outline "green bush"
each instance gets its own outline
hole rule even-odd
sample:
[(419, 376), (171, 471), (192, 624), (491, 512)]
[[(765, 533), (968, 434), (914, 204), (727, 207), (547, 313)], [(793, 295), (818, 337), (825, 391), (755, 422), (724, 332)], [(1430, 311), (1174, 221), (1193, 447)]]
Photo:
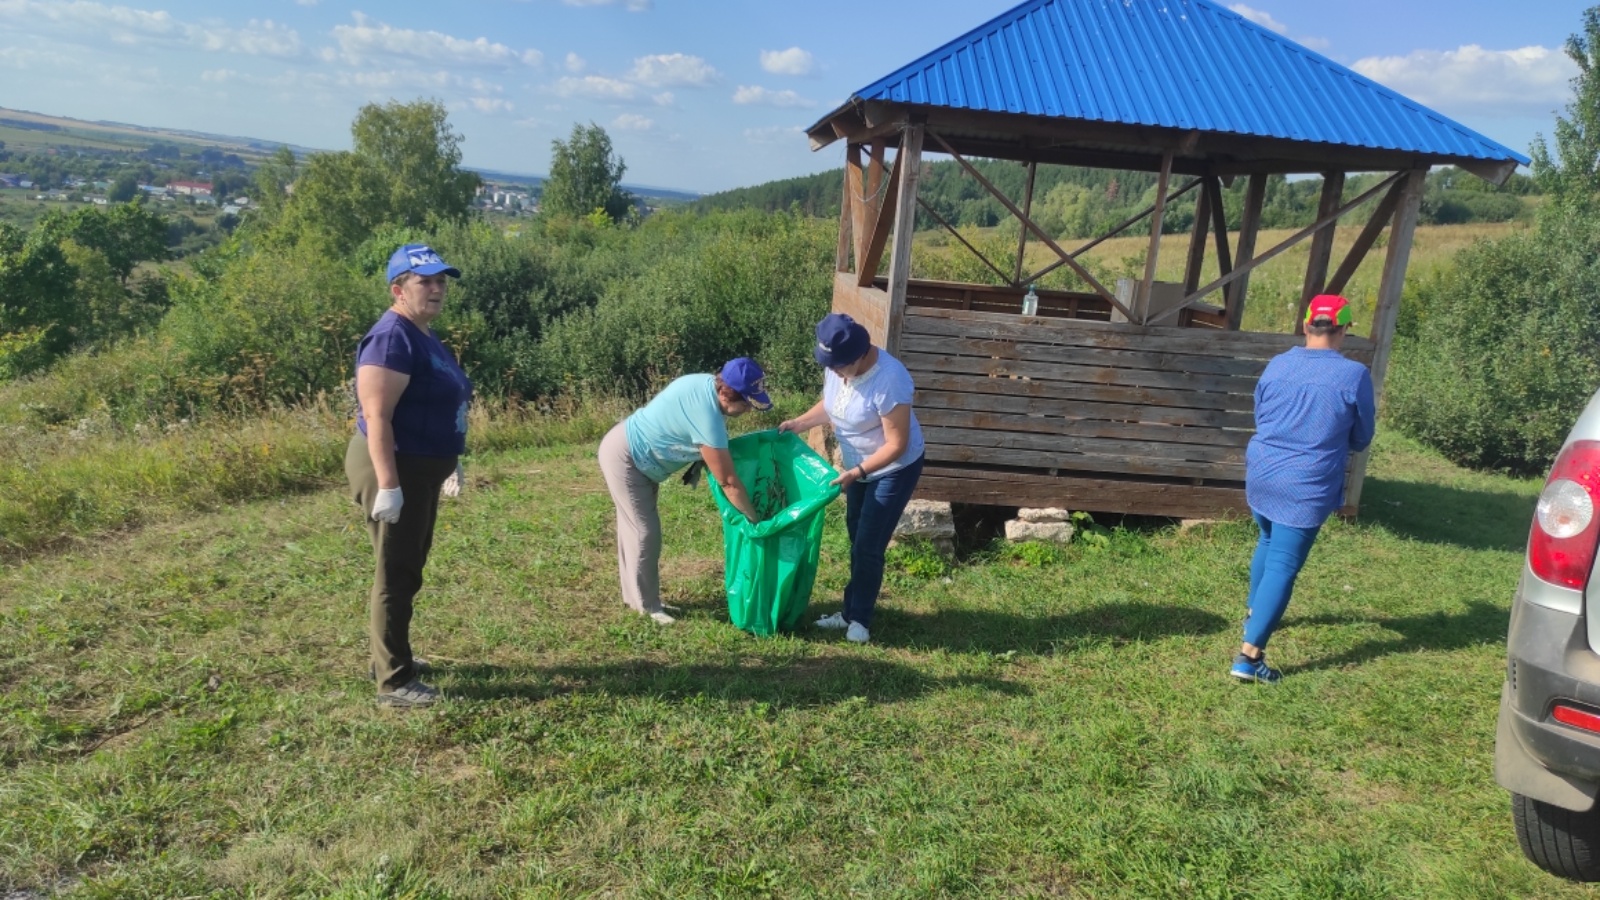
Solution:
[(355, 344), (390, 303), (381, 279), (362, 279), (344, 263), (299, 246), (272, 253), (243, 254), (231, 260), (215, 280), (182, 280), (173, 285), (173, 305), (160, 330), (179, 358), (174, 362), (198, 382), (191, 402), (201, 405), (213, 400), (227, 406), (252, 407), (301, 399), (338, 388), (352, 376)]
[(613, 281), (593, 309), (583, 309), (566, 316), (548, 330), (544, 352), (553, 390), (570, 383), (638, 396), (685, 372), (713, 371), (731, 356), (748, 355), (761, 361), (773, 386), (811, 391), (820, 387), (820, 373), (811, 357), (812, 329), (830, 304), (834, 238), (826, 222), (786, 215), (764, 217), (728, 216), (690, 228), (678, 221), (663, 224), (685, 238), (679, 251), (662, 255), (656, 264), (634, 276)]
[(1594, 351), (1600, 339), (1600, 258), (1600, 221), (1589, 217), (1548, 218), (1537, 230), (1479, 244), (1460, 254), (1455, 267), (1417, 286), (1385, 388), (1387, 413), (1401, 428), (1460, 464), (1533, 475), (1547, 468), (1575, 418), (1600, 381), (1600, 359)]

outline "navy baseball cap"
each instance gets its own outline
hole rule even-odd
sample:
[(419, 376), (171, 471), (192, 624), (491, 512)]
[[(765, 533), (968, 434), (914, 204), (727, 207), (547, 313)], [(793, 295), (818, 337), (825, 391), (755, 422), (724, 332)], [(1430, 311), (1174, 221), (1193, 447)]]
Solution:
[(850, 365), (865, 356), (871, 347), (870, 335), (865, 327), (857, 323), (847, 314), (831, 313), (818, 323), (815, 332), (817, 342), (813, 353), (818, 363), (829, 368)]
[(449, 265), (429, 246), (422, 244), (408, 244), (400, 247), (389, 259), (387, 270), (387, 280), (392, 282), (401, 275), (410, 272), (424, 276), (442, 273), (454, 278), (459, 278), (461, 274), (459, 270)]
[(755, 361), (746, 357), (740, 357), (728, 361), (721, 370), (720, 376), (724, 384), (731, 388), (759, 409), (769, 409), (772, 404), (765, 388), (763, 370)]

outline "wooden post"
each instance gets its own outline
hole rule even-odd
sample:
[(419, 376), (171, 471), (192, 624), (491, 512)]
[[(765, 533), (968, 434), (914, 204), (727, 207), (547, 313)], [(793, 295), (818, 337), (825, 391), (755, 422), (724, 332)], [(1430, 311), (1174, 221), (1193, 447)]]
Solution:
[[(1294, 322), (1294, 333), (1304, 334), (1303, 320), (1311, 298), (1321, 293), (1326, 282), (1337, 225), (1331, 222), (1327, 227), (1317, 232), (1311, 241), (1306, 272)], [(1341, 172), (1325, 172), (1318, 212), (1319, 220), (1338, 207), (1343, 193), (1345, 174)]]
[(1378, 237), (1389, 224), (1404, 189), (1404, 182), (1398, 182), (1381, 200), (1369, 221), (1348, 252), (1346, 257), (1329, 281), (1324, 290), (1328, 293), (1340, 294), (1353, 276)]
[(1220, 179), (1214, 176), (1207, 176), (1204, 189), (1210, 199), (1215, 247), (1218, 264), (1219, 274), (1224, 275), (1231, 273), (1233, 269), (1233, 262), (1228, 241), (1226, 214)]
[[(1151, 221), (1151, 236), (1144, 275), (1136, 296), (1135, 305), (1147, 312), (1150, 308), (1150, 298), (1157, 268), (1167, 194), (1174, 156), (1173, 150), (1163, 152), (1161, 169), (1158, 179), (1157, 191)], [(1141, 316), (1137, 324), (1146, 324), (1145, 316)]]
[(1185, 293), (1192, 293), (1199, 285), (1202, 276), (1211, 215), (1209, 205), (1210, 200), (1208, 192), (1202, 189), (1197, 196), (1184, 279)]
[[(1250, 174), (1246, 189), (1237, 246), (1235, 263), (1242, 267), (1254, 258), (1256, 242), (1260, 224), (1268, 175), (1262, 173)], [(1236, 331), (1240, 329), (1247, 298), (1249, 275), (1247, 270), (1229, 286), (1226, 294), (1227, 328)]]
[(851, 229), (855, 260), (859, 270), (861, 260), (865, 257), (866, 243), (870, 233), (867, 218), (868, 213), (864, 192), (864, 182), (861, 158), (861, 144), (852, 143), (847, 145), (845, 189), (851, 198), (850, 208), (852, 221)]
[(852, 228), (852, 196), (847, 176), (843, 184), (835, 266), (836, 273), (848, 272), (851, 260)]
[[(1404, 189), (1393, 218), (1370, 336), (1376, 345), (1371, 372), (1375, 395), (1381, 400), (1385, 376), (1392, 345), (1397, 316), (1426, 177), (1426, 169), (1407, 171), (1403, 183)], [(1346, 490), (1345, 508), (1352, 513), (1358, 510), (1370, 450), (1356, 455)]]
[[(1026, 241), (1028, 229), (1019, 223), (1019, 240), (1016, 259), (1015, 271), (1011, 281), (1014, 287), (1020, 287), (1024, 265)], [(1024, 217), (1031, 217), (1031, 203), (1033, 198), (1037, 166), (1037, 162), (1028, 162), (1027, 167), (1027, 174), (1023, 209)]]
[(910, 124), (905, 129), (895, 164), (898, 188), (889, 276), (889, 307), (887, 313), (885, 349), (892, 355), (898, 355), (900, 337), (904, 321), (912, 244), (916, 213), (924, 128), (923, 124)]

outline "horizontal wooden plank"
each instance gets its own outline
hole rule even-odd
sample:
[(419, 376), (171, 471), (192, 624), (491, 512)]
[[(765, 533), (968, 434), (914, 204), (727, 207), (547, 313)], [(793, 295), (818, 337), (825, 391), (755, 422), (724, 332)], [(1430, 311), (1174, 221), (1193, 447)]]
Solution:
[(1166, 351), (1132, 350), (1039, 343), (1021, 340), (931, 335), (911, 332), (903, 336), (901, 347), (903, 352), (968, 356), (1034, 362), (1144, 369), (1156, 371), (1250, 377), (1258, 377), (1269, 361), (1262, 359), (1236, 359)]
[(1110, 475), (1133, 475), (1198, 478), (1207, 480), (1242, 481), (1244, 477), (1244, 462), (1201, 461), (1145, 456), (1090, 453), (1064, 449), (995, 447), (936, 439), (927, 441), (926, 452), (929, 462), (1011, 466), (1047, 470), (1062, 470)]
[(981, 375), (946, 373), (907, 365), (913, 380), (919, 389), (1063, 400), (1083, 400), (1201, 410), (1223, 410), (1253, 414), (1254, 399), (1252, 394), (1231, 394), (1054, 381), (993, 378)]
[(1253, 396), (1257, 377), (1195, 374), (1138, 369), (1115, 368), (1092, 365), (1076, 365), (901, 351), (899, 358), (909, 370), (967, 374), (1000, 378), (1014, 376), (1031, 380), (1169, 389), (1173, 390)]
[[(1149, 327), (1118, 323), (1016, 316), (960, 310), (918, 308), (907, 310), (904, 333), (1017, 340), (1068, 346), (1087, 346), (1265, 360), (1302, 343), (1302, 339), (1292, 334), (1271, 334), (1157, 326)], [(1345, 355), (1369, 365), (1375, 345), (1365, 337), (1349, 336), (1342, 349)]]
[(949, 427), (1088, 438), (1098, 438), (1134, 441), (1166, 442), (1228, 448), (1244, 448), (1254, 432), (1202, 426), (1186, 426), (1128, 422), (1069, 419), (1022, 414), (956, 411), (919, 407), (915, 414), (924, 427)]
[(930, 444), (953, 445), (996, 450), (1026, 450), (1100, 455), (1115, 459), (1127, 457), (1134, 458), (1243, 465), (1245, 454), (1243, 447), (1222, 447), (1149, 440), (1127, 440), (1070, 435), (1042, 434), (930, 425), (924, 423), (922, 429), (925, 441)]
[(928, 390), (918, 387), (914, 404), (919, 418), (929, 409), (1038, 415), (1070, 419), (1129, 422), (1175, 426), (1179, 425), (1237, 429), (1254, 431), (1254, 415), (1250, 412), (1241, 412), (1091, 401), (1075, 397), (1068, 399), (1051, 399), (1021, 395)]
[(1194, 518), (1206, 518), (1249, 514), (1242, 486), (1215, 487), (1063, 475), (1053, 476), (1011, 472), (987, 472), (928, 465), (919, 480), (916, 496), (923, 499), (997, 506), (1034, 507), (1059, 507), (1080, 511)]

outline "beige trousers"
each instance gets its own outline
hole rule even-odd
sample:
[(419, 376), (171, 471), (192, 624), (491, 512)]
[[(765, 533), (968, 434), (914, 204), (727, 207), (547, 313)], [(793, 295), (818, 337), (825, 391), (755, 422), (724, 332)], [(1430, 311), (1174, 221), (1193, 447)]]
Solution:
[(644, 613), (661, 611), (659, 568), (662, 534), (658, 505), (659, 485), (641, 473), (634, 465), (628, 445), (625, 423), (619, 423), (603, 438), (598, 451), (599, 464), (616, 509), (618, 561), (623, 600), (629, 608)]

